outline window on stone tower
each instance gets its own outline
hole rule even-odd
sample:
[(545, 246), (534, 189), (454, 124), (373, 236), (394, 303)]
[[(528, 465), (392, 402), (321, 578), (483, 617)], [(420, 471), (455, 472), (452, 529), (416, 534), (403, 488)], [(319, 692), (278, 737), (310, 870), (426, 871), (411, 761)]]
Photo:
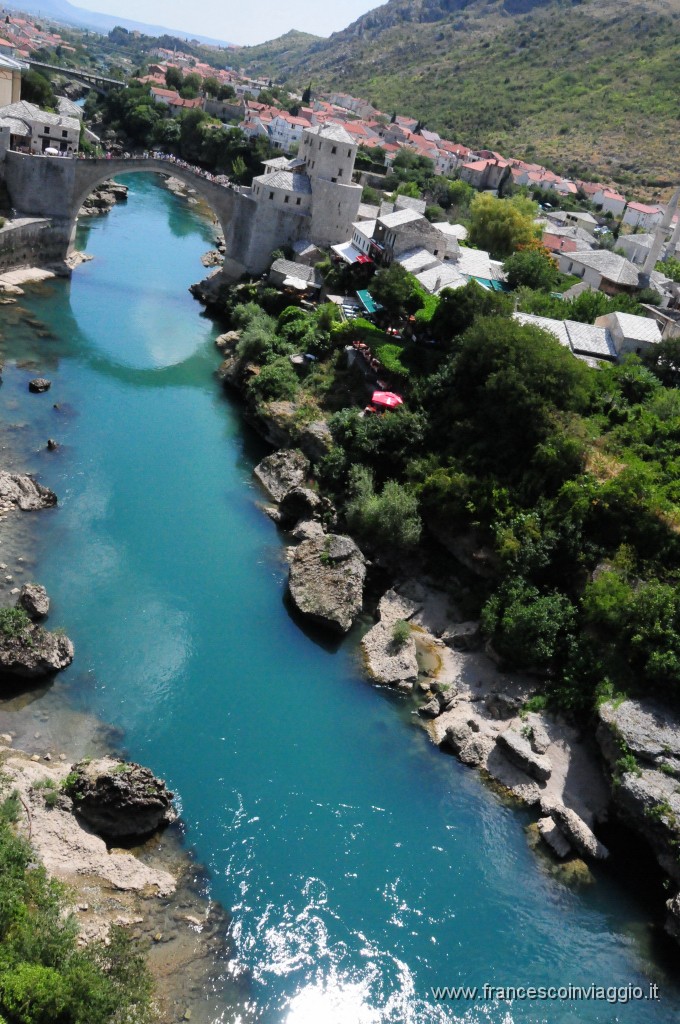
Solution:
[(269, 199), (272, 200), (274, 199), (274, 194), (275, 193), (271, 192), (269, 194)]
[(333, 146), (331, 150), (331, 151), (332, 154), (336, 154), (337, 150), (337, 147), (335, 146)]
[(342, 168), (339, 168), (338, 172), (338, 176), (341, 177), (343, 173), (343, 172)]

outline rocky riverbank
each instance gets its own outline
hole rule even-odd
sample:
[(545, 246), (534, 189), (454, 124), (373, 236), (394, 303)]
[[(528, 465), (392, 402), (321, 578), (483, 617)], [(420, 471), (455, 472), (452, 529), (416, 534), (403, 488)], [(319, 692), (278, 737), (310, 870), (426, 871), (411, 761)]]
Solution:
[[(579, 726), (545, 709), (541, 680), (529, 674), (504, 672), (489, 645), (484, 648), (477, 622), (468, 622), (433, 580), (421, 577), (396, 579), (378, 603), (375, 624), (360, 641), (365, 670), (371, 681), (407, 693), (419, 722), (436, 744), (535, 811), (536, 821), (531, 832), (561, 867), (564, 878), (586, 879), (591, 874), (587, 863), (609, 858), (609, 851), (598, 835), (615, 819), (642, 836), (674, 890), (680, 886), (680, 803), (677, 795), (680, 772), (680, 721), (667, 709), (641, 701), (610, 702), (599, 708), (597, 722)], [(257, 466), (254, 474), (274, 504), (264, 509), (290, 535), (288, 591), (295, 609), (309, 621), (334, 632), (346, 633), (362, 611), (365, 581), (370, 564), (351, 538), (335, 534), (336, 513), (310, 485), (315, 465), (329, 448), (330, 436), (325, 421), (301, 425), (295, 402), (271, 402), (267, 406), (244, 410), (247, 421), (277, 450)], [(238, 332), (230, 331), (215, 341), (225, 357), (217, 373), (222, 384), (243, 393), (245, 382), (260, 370), (237, 356)], [(666, 931), (680, 940), (680, 894), (666, 900)], [(216, 292), (203, 282), (193, 294), (212, 299)], [(343, 559), (354, 560), (346, 570), (338, 571)]]
[(78, 217), (100, 216), (107, 213), (118, 203), (127, 201), (128, 195), (128, 187), (109, 179), (96, 188), (87, 196), (78, 212)]
[[(0, 746), (0, 765), (5, 787), (21, 794), (19, 829), (28, 838), (49, 874), (66, 883), (75, 895), (73, 905), (82, 943), (105, 937), (111, 924), (125, 925), (142, 946), (155, 983), (159, 1020), (168, 1023), (187, 1019), (206, 1024), (220, 1017), (233, 992), (235, 1006), (246, 1000), (229, 974), (228, 916), (210, 900), (208, 876), (187, 849), (174, 805), (164, 785), (147, 769), (111, 757), (123, 739), (117, 731), (71, 709), (65, 689), (54, 682), (56, 674), (74, 658), (73, 643), (64, 635), (44, 627), (51, 606), (45, 588), (28, 581), (37, 574), (36, 545), (43, 517), (56, 514), (59, 499), (35, 477), (20, 472), (23, 451), (33, 451), (29, 423), (6, 423), (2, 432), (3, 467), (0, 471)], [(36, 320), (35, 329), (42, 337), (43, 327)]]
[[(176, 817), (171, 801), (172, 795), (147, 769), (109, 758), (72, 764), (13, 749), (8, 734), (0, 736), (0, 761), (6, 788), (17, 792), (20, 798), (19, 832), (28, 839), (49, 875), (65, 883), (73, 893), (80, 943), (106, 938), (111, 925), (125, 925), (147, 951), (147, 960), (156, 983), (155, 999), (159, 1020), (167, 1023), (185, 1019), (212, 1021), (219, 1010), (219, 1000), (209, 998), (210, 983), (215, 984), (228, 952), (223, 939), (229, 923), (221, 909), (205, 899), (200, 887), (200, 873), (182, 850), (179, 835), (159, 832)], [(123, 833), (131, 846), (119, 846)]]

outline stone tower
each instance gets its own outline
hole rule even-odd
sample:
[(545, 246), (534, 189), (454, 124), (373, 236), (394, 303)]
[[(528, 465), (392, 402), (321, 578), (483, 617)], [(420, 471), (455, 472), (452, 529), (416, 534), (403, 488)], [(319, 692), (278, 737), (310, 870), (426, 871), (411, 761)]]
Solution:
[(362, 192), (361, 186), (352, 183), (357, 144), (341, 125), (329, 124), (317, 126), (304, 130), (296, 162), (303, 164), (311, 185), (312, 193), (311, 220), (311, 239), (316, 245), (326, 246), (348, 238), (352, 232), (352, 224), (357, 218)]

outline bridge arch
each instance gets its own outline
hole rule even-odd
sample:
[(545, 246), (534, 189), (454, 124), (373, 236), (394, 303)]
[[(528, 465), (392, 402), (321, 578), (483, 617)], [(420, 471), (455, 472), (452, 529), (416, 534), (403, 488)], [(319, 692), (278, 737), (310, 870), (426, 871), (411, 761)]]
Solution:
[[(204, 200), (217, 218), (225, 238), (225, 259), (222, 273), (225, 278), (238, 278), (244, 271), (259, 275), (269, 267), (271, 251), (284, 244), (310, 237), (311, 223), (309, 212), (286, 206), (264, 202), (253, 196), (251, 189), (241, 189), (214, 181), (199, 171), (172, 159), (156, 156), (121, 158), (65, 158), (27, 154), (7, 150), (0, 158), (0, 179), (4, 179), (13, 207), (20, 215), (49, 218), (53, 248), (59, 248), (62, 259), (72, 251), (78, 213), (85, 199), (93, 189), (111, 177), (124, 174), (150, 172), (176, 177), (192, 187)], [(52, 252), (50, 261), (58, 257)]]
[(144, 158), (112, 159), (97, 158), (76, 160), (73, 192), (70, 204), (69, 216), (72, 223), (69, 249), (72, 249), (78, 213), (88, 195), (96, 188), (112, 177), (132, 173), (157, 173), (179, 179), (196, 191), (211, 209), (220, 225), (227, 247), (234, 220), (238, 215), (244, 197), (234, 187), (213, 181), (190, 168), (178, 163), (160, 158)]

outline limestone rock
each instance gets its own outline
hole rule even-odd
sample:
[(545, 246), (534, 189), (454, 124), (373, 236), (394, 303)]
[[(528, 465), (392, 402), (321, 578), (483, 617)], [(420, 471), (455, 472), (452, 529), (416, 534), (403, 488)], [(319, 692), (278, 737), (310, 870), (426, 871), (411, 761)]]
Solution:
[(551, 807), (550, 814), (553, 820), (568, 841), (581, 855), (599, 859), (606, 859), (609, 855), (607, 848), (597, 839), (585, 821), (571, 809), (559, 804)]
[(269, 443), (277, 449), (290, 447), (296, 443), (299, 431), (297, 423), (298, 407), (295, 402), (286, 400), (270, 402), (262, 406), (258, 406), (257, 411), (246, 418), (265, 439)]
[(411, 636), (401, 645), (396, 645), (392, 636), (393, 624), (381, 620), (364, 636), (361, 643), (365, 666), (369, 677), (376, 682), (386, 685), (397, 686), (402, 683), (414, 684), (418, 675), (415, 640)]
[(254, 469), (254, 475), (275, 501), (280, 502), (289, 490), (302, 484), (309, 470), (309, 461), (299, 450), (283, 449), (265, 457)]
[(68, 637), (45, 630), (42, 626), (29, 622), (26, 626), (9, 633), (0, 634), (0, 671), (10, 675), (28, 679), (44, 677), (66, 668), (72, 661), (74, 656), (74, 645)]
[(318, 521), (310, 519), (305, 519), (298, 522), (296, 526), (291, 531), (291, 536), (296, 540), (300, 541), (323, 538), (325, 534), (322, 526)]
[(147, 767), (106, 757), (95, 761), (82, 761), (74, 765), (66, 792), (72, 799), (75, 813), (100, 835), (108, 839), (146, 836), (175, 820), (177, 816), (172, 803), (174, 795)]
[(234, 347), (240, 339), (240, 332), (231, 330), (218, 336), (215, 340), (215, 344), (218, 349), (223, 350), (230, 349)]
[(667, 901), (666, 905), (668, 912), (665, 925), (665, 929), (667, 933), (680, 942), (680, 893), (673, 898)]
[(563, 858), (567, 856), (571, 851), (571, 847), (565, 835), (557, 826), (552, 817), (546, 816), (538, 820), (537, 824), (538, 830), (542, 838), (558, 857)]
[(624, 751), (633, 754), (638, 761), (651, 768), (659, 768), (663, 765), (663, 771), (675, 771), (680, 777), (680, 717), (658, 701), (646, 699), (628, 699), (620, 703), (608, 702), (601, 705), (598, 710), (599, 721), (597, 738), (606, 759), (612, 768)]
[(518, 696), (502, 692), (492, 692), (485, 698), (485, 705), (490, 715), (494, 718), (500, 720), (505, 720), (513, 718), (518, 714), (522, 706), (522, 701)]
[(30, 381), (28, 386), (30, 391), (34, 393), (42, 393), (48, 391), (51, 386), (51, 381), (46, 378), (35, 378)]
[(430, 701), (418, 708), (418, 714), (426, 718), (433, 718), (438, 717), (442, 709), (437, 697), (433, 697)]
[(526, 716), (526, 722), (530, 733), (529, 737), (532, 749), (538, 754), (542, 755), (546, 753), (551, 743), (551, 740), (542, 719), (538, 714), (531, 713)]
[(46, 590), (42, 585), (28, 583), (21, 588), (17, 601), (17, 605), (23, 608), (34, 622), (46, 617), (49, 612), (50, 600)]
[(317, 420), (307, 425), (301, 432), (299, 442), (301, 449), (313, 465), (317, 464), (329, 451), (333, 443), (332, 435), (326, 420)]
[(242, 360), (232, 351), (226, 355), (225, 360), (221, 363), (216, 372), (217, 377), (222, 384), (227, 384), (235, 388), (239, 388), (241, 375), (243, 367)]
[(498, 735), (497, 744), (507, 758), (514, 764), (539, 782), (548, 781), (552, 772), (552, 764), (547, 757), (534, 753), (528, 740), (518, 732), (510, 728)]
[(294, 604), (299, 611), (312, 621), (340, 633), (346, 633), (361, 610), (363, 601), (363, 588), (366, 572), (365, 558), (351, 537), (330, 534), (322, 538), (303, 541), (293, 554), (289, 572), (289, 591)]
[(479, 767), (485, 763), (489, 750), (492, 741), (480, 734), (478, 724), (472, 719), (468, 721), (459, 721), (448, 727), (445, 734), (445, 740), (448, 745), (463, 763), (471, 767)]
[(661, 866), (676, 882), (680, 884), (680, 862), (676, 853), (680, 845), (680, 796), (677, 778), (655, 770), (643, 768), (638, 773), (626, 772), (621, 775), (613, 789), (614, 806), (619, 817), (643, 835), (654, 851)]
[(396, 621), (403, 620), (409, 620), (421, 609), (422, 604), (405, 597), (392, 588), (384, 594), (380, 600), (378, 608), (380, 620), (387, 625), (393, 625)]
[(4, 471), (0, 471), (0, 511), (6, 511), (13, 507), (26, 511), (38, 510), (56, 505), (57, 501), (57, 496), (47, 488), (35, 482), (30, 476), (23, 474), (14, 474)]
[(282, 526), (287, 527), (292, 526), (300, 520), (310, 520), (320, 511), (322, 503), (318, 494), (309, 488), (298, 486), (294, 486), (285, 493), (280, 502), (280, 521)]
[(478, 621), (469, 621), (467, 622), (457, 623), (448, 628), (442, 635), (441, 639), (449, 646), (455, 650), (466, 651), (473, 651), (479, 649), (481, 642), (481, 638)]

